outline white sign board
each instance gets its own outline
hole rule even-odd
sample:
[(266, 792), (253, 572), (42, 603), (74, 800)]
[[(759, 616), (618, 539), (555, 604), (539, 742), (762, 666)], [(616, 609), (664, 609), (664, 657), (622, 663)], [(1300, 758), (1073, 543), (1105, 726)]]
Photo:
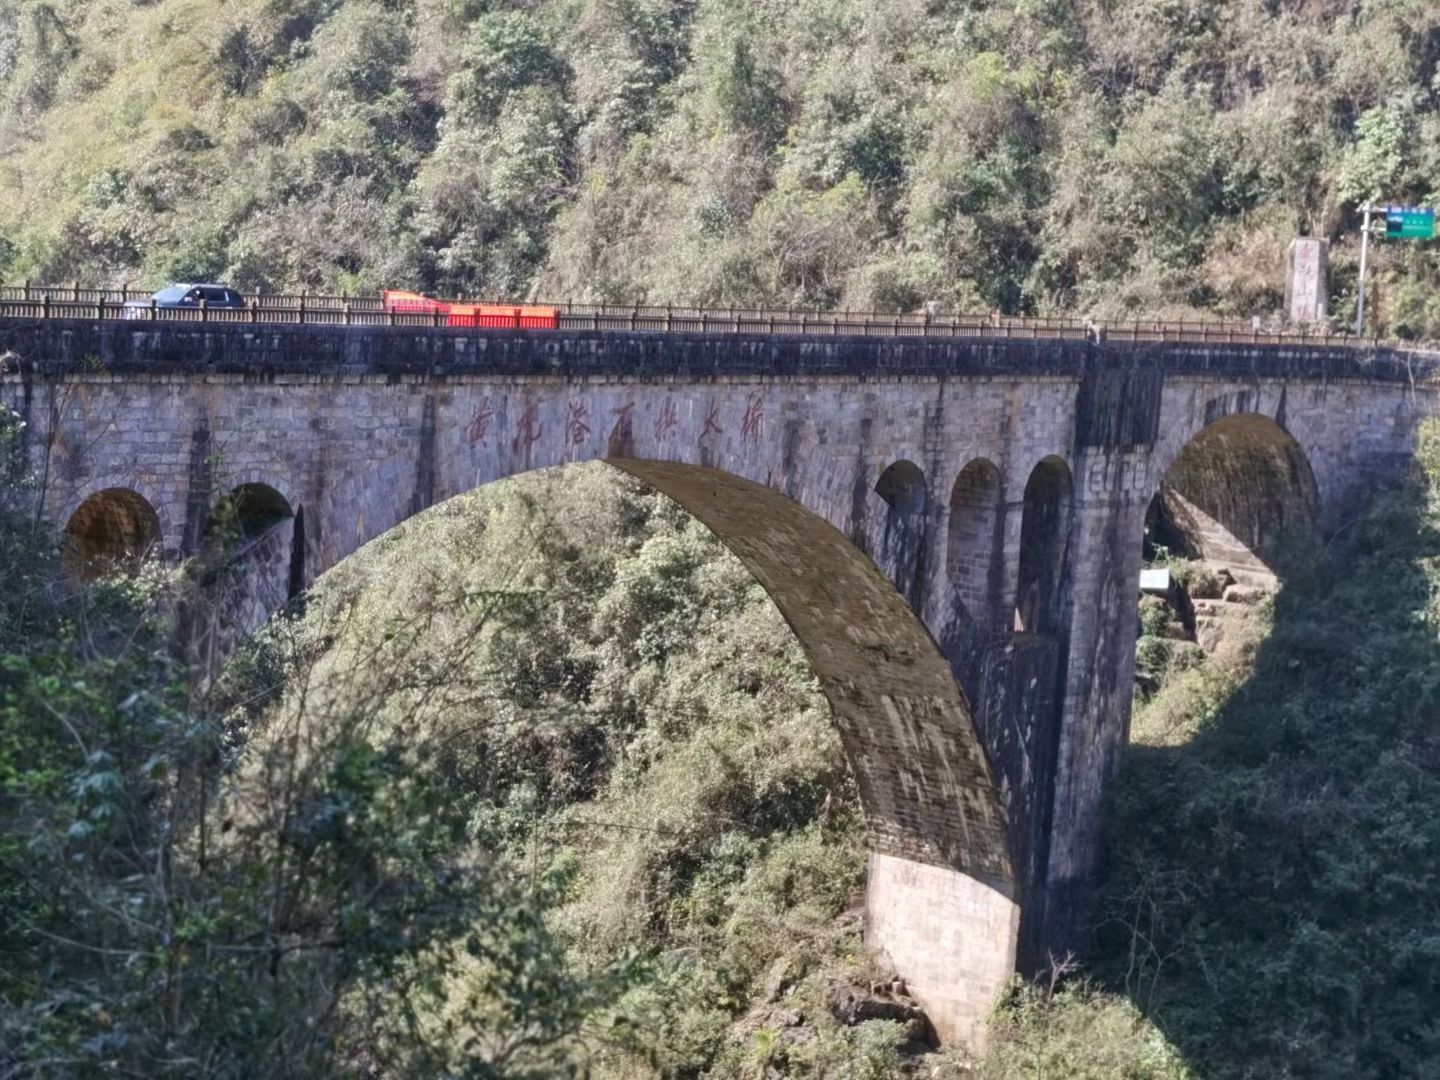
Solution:
[(1164, 595), (1169, 593), (1171, 586), (1171, 576), (1168, 568), (1154, 568), (1152, 569), (1142, 569), (1140, 577), (1140, 588), (1142, 592), (1147, 593)]

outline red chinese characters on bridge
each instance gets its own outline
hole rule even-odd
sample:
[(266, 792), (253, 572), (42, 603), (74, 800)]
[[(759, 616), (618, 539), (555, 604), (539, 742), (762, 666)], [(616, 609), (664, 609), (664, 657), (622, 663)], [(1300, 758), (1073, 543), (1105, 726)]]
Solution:
[(761, 432), (764, 416), (763, 402), (759, 394), (751, 394), (748, 400), (741, 424), (741, 438), (745, 441), (757, 441)]
[(573, 401), (568, 402), (566, 429), (567, 439), (572, 445), (579, 445), (585, 442), (591, 432), (591, 428), (588, 422), (588, 408), (585, 400)]
[(495, 410), (488, 395), (480, 401), (474, 408), (472, 415), (466, 427), (466, 437), (469, 444), (473, 445), (484, 440), (487, 434), (491, 420), (495, 414)]
[(524, 406), (521, 414), (516, 423), (516, 432), (512, 445), (513, 450), (517, 453), (527, 453), (536, 441), (540, 439), (542, 432), (542, 427), (539, 422), (537, 406), (531, 402)]
[(657, 443), (664, 443), (670, 438), (678, 424), (678, 419), (676, 407), (672, 399), (666, 398), (662, 403), (654, 425), (654, 435)]
[(724, 433), (719, 423), (719, 415), (720, 407), (717, 401), (712, 398), (709, 403), (703, 431), (701, 435), (702, 439), (712, 434), (719, 435)]

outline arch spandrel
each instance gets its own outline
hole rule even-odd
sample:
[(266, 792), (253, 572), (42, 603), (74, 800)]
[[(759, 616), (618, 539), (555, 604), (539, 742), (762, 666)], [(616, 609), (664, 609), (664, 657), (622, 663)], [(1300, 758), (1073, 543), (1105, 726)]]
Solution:
[[(790, 422), (783, 417), (784, 387), (723, 387), (700, 398), (656, 385), (617, 382), (584, 388), (585, 412), (570, 412), (578, 391), (564, 383), (548, 383), (531, 390), (493, 383), (456, 387), (437, 401), (428, 491), (420, 505), (432, 505), (490, 482), (530, 471), (591, 460), (654, 460), (706, 466), (788, 494), (868, 551), (882, 550), (890, 504), (873, 489), (887, 462), (873, 449), (856, 461), (852, 447), (828, 445), (812, 421)], [(323, 520), (316, 551), (318, 574), (410, 516), (423, 469), (403, 448), (386, 449), (368, 460), (327, 460), (323, 490), (312, 493), (300, 477), (276, 486), (296, 506), (301, 497)], [(726, 408), (712, 417), (711, 406), (723, 400)], [(533, 432), (533, 445), (520, 445)], [(584, 436), (577, 444), (571, 431)]]

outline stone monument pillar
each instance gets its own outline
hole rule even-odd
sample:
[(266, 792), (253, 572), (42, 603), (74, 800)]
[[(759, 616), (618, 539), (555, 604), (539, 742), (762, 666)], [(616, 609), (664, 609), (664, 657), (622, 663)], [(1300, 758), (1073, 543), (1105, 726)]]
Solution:
[(1287, 255), (1287, 271), (1285, 301), (1285, 312), (1288, 320), (1296, 322), (1315, 322), (1326, 318), (1327, 292), (1328, 242), (1322, 239), (1298, 238), (1291, 242)]

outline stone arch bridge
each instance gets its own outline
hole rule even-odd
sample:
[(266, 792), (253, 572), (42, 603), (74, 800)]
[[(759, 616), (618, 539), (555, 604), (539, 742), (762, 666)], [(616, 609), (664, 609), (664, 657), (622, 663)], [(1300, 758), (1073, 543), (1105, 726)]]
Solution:
[(1143, 527), (1158, 492), (1167, 523), (1198, 553), (1248, 575), (1273, 575), (1282, 537), (1335, 527), (1368, 493), (1408, 469), (1418, 418), (1432, 410), (1431, 362), (1414, 354), (1297, 345), (1115, 344), (1054, 340), (929, 339), (110, 322), (53, 319), (0, 322), (0, 400), (24, 416), (23, 449), (43, 483), (44, 508), (85, 556), (123, 558), (148, 549), (176, 559), (202, 550), (218, 505), (235, 518), (253, 579), (235, 619), (245, 631), (358, 547), (426, 507), (500, 477), (568, 462), (602, 458), (678, 500), (736, 550), (793, 625), (831, 702), (869, 822), (866, 942), (905, 978), (946, 1037), (976, 1037), (998, 989), (1014, 971), (1038, 968), (1048, 953), (1083, 944), (1097, 862), (1100, 796), (1128, 733)]

